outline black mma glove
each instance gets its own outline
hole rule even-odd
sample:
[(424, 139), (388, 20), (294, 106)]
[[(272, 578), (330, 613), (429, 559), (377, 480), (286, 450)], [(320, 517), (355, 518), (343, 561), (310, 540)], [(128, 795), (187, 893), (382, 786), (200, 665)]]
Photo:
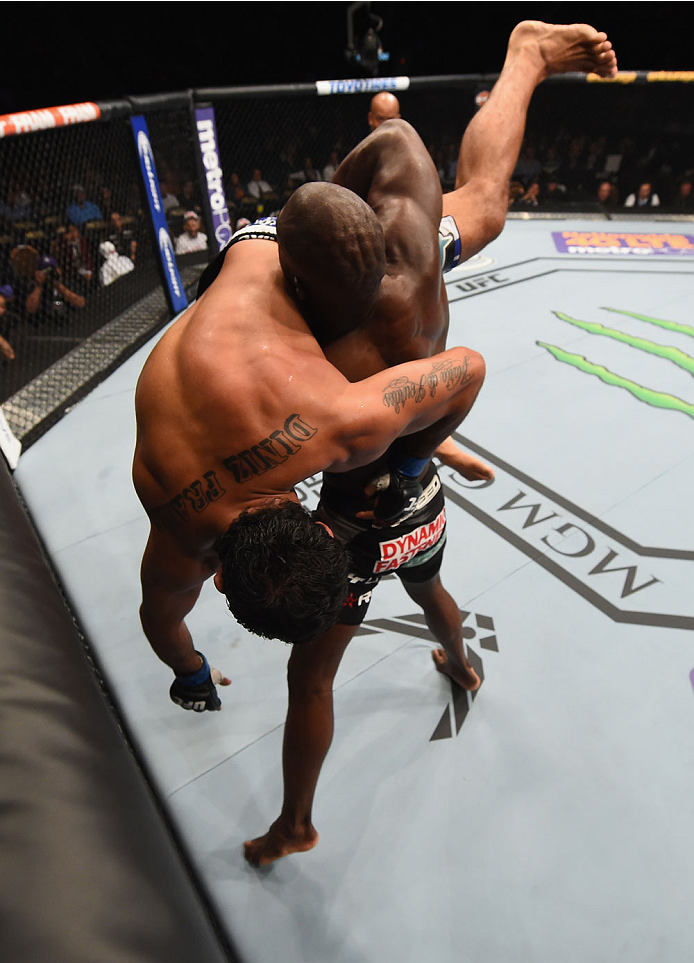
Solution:
[(415, 511), (418, 499), (422, 493), (422, 487), (419, 481), (419, 477), (430, 460), (410, 457), (399, 460), (390, 470), (390, 481), (388, 487), (378, 495), (374, 511), (374, 515), (377, 520), (393, 523), (398, 520), (403, 520)]
[(205, 656), (198, 652), (203, 661), (202, 667), (195, 673), (188, 675), (177, 675), (169, 693), (172, 701), (184, 709), (198, 712), (219, 710), (221, 706), (221, 701), (218, 696), (216, 687), (212, 679), (212, 671)]

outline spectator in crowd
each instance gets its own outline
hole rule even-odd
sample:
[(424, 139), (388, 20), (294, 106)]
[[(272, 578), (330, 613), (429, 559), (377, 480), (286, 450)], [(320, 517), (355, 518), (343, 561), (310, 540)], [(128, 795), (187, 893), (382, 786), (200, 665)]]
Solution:
[(694, 194), (692, 190), (692, 181), (688, 179), (684, 179), (680, 183), (676, 194), (672, 203), (672, 207), (677, 211), (683, 213), (690, 213), (694, 212)]
[(273, 193), (273, 188), (267, 181), (262, 178), (261, 169), (257, 168), (253, 172), (252, 179), (248, 182), (247, 189), (247, 194), (253, 197), (257, 200), (261, 200), (263, 195)]
[(586, 178), (586, 171), (583, 165), (583, 161), (585, 148), (585, 138), (582, 136), (572, 136), (570, 140), (566, 157), (562, 170), (562, 178), (568, 189), (573, 195), (582, 191)]
[(120, 277), (134, 270), (134, 265), (130, 258), (124, 255), (119, 254), (114, 244), (111, 241), (107, 240), (100, 244), (99, 251), (104, 260), (99, 273), (100, 281), (102, 286), (107, 286)]
[(171, 210), (180, 206), (178, 197), (172, 193), (169, 183), (162, 180), (160, 183), (160, 189), (162, 197), (162, 204), (165, 215)]
[(604, 180), (599, 183), (596, 195), (597, 203), (604, 209), (613, 209), (617, 207), (619, 198), (617, 187), (609, 180)]
[(367, 120), (369, 127), (373, 131), (388, 119), (400, 118), (400, 105), (396, 96), (387, 91), (381, 91), (372, 98), (370, 105), (370, 110), (367, 116)]
[(109, 220), (113, 211), (116, 207), (115, 200), (111, 188), (105, 185), (102, 185), (98, 193), (99, 207), (102, 215), (102, 219)]
[(110, 222), (110, 232), (107, 239), (113, 244), (116, 250), (119, 255), (129, 257), (131, 261), (135, 262), (137, 250), (137, 242), (134, 231), (125, 225), (122, 215), (116, 211), (111, 213)]
[(227, 183), (227, 189), (226, 191), (227, 197), (233, 199), (237, 197), (237, 189), (241, 187), (242, 197), (245, 193), (245, 188), (237, 172), (233, 172), (230, 176)]
[(528, 143), (523, 148), (516, 164), (513, 175), (514, 179), (520, 180), (527, 188), (532, 184), (535, 178), (539, 177), (542, 167), (540, 160), (536, 156), (536, 152), (533, 144)]
[(303, 174), (305, 183), (321, 181), (322, 177), (321, 172), (314, 167), (313, 161), (310, 156), (306, 156), (304, 161)]
[(550, 205), (564, 204), (567, 200), (567, 189), (565, 185), (559, 182), (558, 176), (552, 172), (547, 177), (542, 188), (541, 197), (543, 203)]
[(553, 175), (558, 183), (559, 181), (559, 176), (562, 166), (562, 160), (557, 147), (555, 144), (550, 144), (545, 150), (541, 162), (541, 171), (547, 182)]
[(329, 160), (323, 169), (322, 176), (323, 174), (323, 181), (330, 182), (335, 171), (339, 165), (340, 161), (338, 152), (334, 149), (330, 154)]
[(80, 309), (84, 308), (86, 302), (83, 296), (67, 287), (63, 282), (54, 257), (49, 255), (42, 255), (38, 257), (34, 279), (27, 281), (19, 279), (17, 287), (17, 296), (22, 297), (24, 310), (27, 316), (40, 324), (63, 323), (67, 318), (71, 308)]
[(207, 236), (200, 231), (200, 220), (197, 214), (193, 211), (187, 211), (184, 217), (183, 225), (184, 231), (176, 240), (175, 247), (175, 254), (180, 255), (207, 250)]
[(85, 225), (88, 221), (99, 220), (103, 220), (103, 216), (99, 207), (94, 203), (86, 199), (86, 193), (83, 186), (76, 184), (72, 189), (73, 199), (73, 203), (69, 205), (66, 211), (66, 216), (68, 221), (75, 225), (80, 226)]
[(530, 208), (538, 207), (540, 203), (540, 186), (539, 181), (533, 180), (523, 195), (518, 201), (518, 206)]
[(125, 203), (125, 214), (129, 216), (141, 216), (143, 199), (141, 185), (136, 181), (132, 181), (128, 186)]
[(321, 181), (321, 175), (319, 171), (314, 168), (312, 158), (307, 156), (304, 160), (304, 165), (302, 169), (291, 172), (291, 176), (297, 186), (309, 182)]
[(93, 264), (87, 243), (76, 223), (70, 223), (65, 233), (58, 237), (52, 246), (52, 252), (66, 284), (70, 287), (85, 294), (93, 278)]
[(658, 195), (653, 191), (651, 182), (645, 181), (639, 185), (637, 192), (629, 194), (624, 202), (624, 207), (629, 208), (633, 208), (656, 207), (660, 205), (660, 201)]
[(186, 209), (195, 209), (199, 214), (201, 204), (196, 182), (192, 179), (188, 179), (183, 184), (178, 196), (179, 198), (180, 206)]
[(6, 318), (6, 314), (8, 302), (12, 300), (14, 292), (12, 286), (7, 284), (0, 286), (0, 357), (10, 361), (15, 360), (15, 353), (11, 345), (4, 335), (8, 334)]
[(10, 225), (27, 221), (31, 221), (34, 215), (34, 210), (32, 200), (29, 194), (22, 188), (15, 186), (10, 187), (6, 202), (0, 202), (0, 220)]
[(607, 139), (605, 135), (601, 135), (593, 140), (589, 145), (587, 152), (583, 158), (582, 163), (585, 172), (597, 177), (603, 172), (606, 156), (606, 143)]
[(510, 182), (509, 189), (508, 209), (519, 207), (518, 206), (521, 197), (524, 195), (525, 191), (523, 184), (518, 180), (515, 179)]

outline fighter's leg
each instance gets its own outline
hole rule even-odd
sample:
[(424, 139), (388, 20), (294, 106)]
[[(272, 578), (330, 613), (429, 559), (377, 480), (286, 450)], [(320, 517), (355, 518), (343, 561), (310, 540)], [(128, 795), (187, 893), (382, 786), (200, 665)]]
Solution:
[(528, 107), (535, 88), (550, 75), (572, 71), (596, 72), (605, 77), (613, 76), (617, 71), (616, 56), (606, 35), (585, 24), (555, 25), (525, 20), (515, 28), (511, 35), (503, 68), (487, 102), (470, 122), (463, 138), (458, 161), (455, 190), (443, 197), (443, 214), (454, 216), (460, 233), (464, 259), (474, 255), (499, 234), (503, 228), (507, 211), (509, 183), (522, 144)]
[(433, 651), (432, 656), (437, 669), (450, 677), (463, 688), (473, 691), (480, 687), (481, 681), (466, 658), (463, 643), (463, 629), (461, 613), (455, 601), (442, 585), (440, 577), (437, 573), (433, 578), (424, 582), (401, 581), (409, 596), (423, 609), (427, 626), (442, 647)]
[(337, 624), (316, 641), (295, 645), (288, 665), (288, 706), (283, 745), (284, 798), (281, 813), (264, 836), (245, 842), (245, 857), (252, 865), (263, 866), (289, 854), (308, 851), (317, 845), (319, 836), (312, 823), (312, 804), (321, 767), (331, 745), (334, 727), (332, 685), (342, 657), (358, 626)]

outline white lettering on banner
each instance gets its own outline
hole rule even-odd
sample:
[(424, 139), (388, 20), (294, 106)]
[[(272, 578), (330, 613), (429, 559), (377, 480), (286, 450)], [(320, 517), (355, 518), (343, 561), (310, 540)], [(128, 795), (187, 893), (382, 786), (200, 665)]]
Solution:
[(206, 171), (206, 177), (208, 196), (215, 223), (215, 237), (220, 248), (229, 241), (232, 232), (229, 215), (223, 189), (222, 176), (217, 148), (213, 121), (209, 119), (202, 119), (197, 121), (197, 126), (203, 165)]
[(433, 547), (440, 540), (445, 524), (446, 519), (444, 507), (434, 521), (420, 526), (402, 537), (380, 542), (380, 548), (381, 560), (374, 566), (374, 573), (380, 573), (398, 568), (426, 549)]
[(28, 132), (55, 127), (55, 119), (50, 110), (41, 110), (39, 111), (30, 111), (12, 115), (11, 116), (16, 133)]
[(386, 90), (407, 90), (410, 85), (410, 77), (400, 77), (353, 79), (321, 81), (316, 81), (316, 90), (319, 96), (334, 94), (347, 94), (369, 92), (373, 93)]
[(70, 105), (57, 108), (64, 125), (76, 123), (87, 122), (97, 119), (99, 115), (98, 107), (95, 104), (87, 103)]
[(172, 288), (177, 297), (181, 297), (181, 291), (179, 283), (172, 242), (167, 230), (162, 227), (159, 232), (159, 246), (164, 259), (169, 276)]
[(155, 173), (154, 160), (151, 146), (148, 137), (144, 131), (139, 131), (137, 139), (138, 152), (142, 159), (144, 166), (151, 199), (156, 211), (160, 214), (162, 210), (159, 198), (159, 190)]

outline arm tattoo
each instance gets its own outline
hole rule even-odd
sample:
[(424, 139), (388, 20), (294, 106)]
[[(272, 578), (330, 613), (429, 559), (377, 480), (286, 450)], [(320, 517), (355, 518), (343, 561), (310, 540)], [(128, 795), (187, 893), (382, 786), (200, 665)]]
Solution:
[(441, 382), (449, 392), (459, 386), (463, 386), (469, 382), (471, 377), (468, 370), (469, 360), (467, 356), (461, 360), (453, 359), (433, 363), (430, 373), (422, 375), (418, 383), (411, 380), (404, 376), (393, 379), (386, 387), (383, 393), (383, 404), (387, 407), (392, 407), (398, 414), (408, 400), (413, 400), (415, 404), (421, 403), (427, 395), (433, 398)]
[[(297, 414), (292, 414), (285, 421), (283, 428), (277, 429), (253, 446), (222, 459), (222, 463), (238, 485), (271, 470), (287, 461), (289, 457), (300, 451), (303, 444), (318, 432)], [(226, 494), (226, 489), (220, 483), (214, 470), (204, 472), (201, 478), (193, 481), (170, 501), (150, 512), (152, 523), (159, 529), (173, 529), (182, 523), (188, 523), (207, 508), (210, 504)]]

